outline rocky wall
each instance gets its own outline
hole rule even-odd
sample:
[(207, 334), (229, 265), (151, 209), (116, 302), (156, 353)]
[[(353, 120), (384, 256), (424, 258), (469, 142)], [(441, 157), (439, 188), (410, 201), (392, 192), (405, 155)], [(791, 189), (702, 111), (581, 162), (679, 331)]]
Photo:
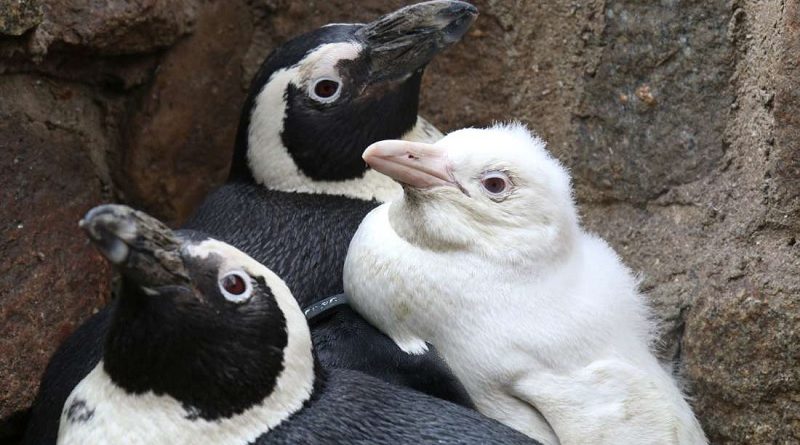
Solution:
[[(800, 5), (797, 0), (660, 0), (556, 0), (548, 1), (480, 0), (481, 16), (463, 42), (435, 60), (424, 78), (423, 114), (444, 130), (508, 119), (523, 120), (548, 140), (551, 150), (571, 168), (585, 226), (609, 240), (629, 266), (642, 273), (642, 286), (663, 325), (659, 350), (683, 377), (701, 421), (713, 443), (800, 443), (800, 148)], [(224, 180), (239, 111), (251, 76), (270, 49), (290, 36), (329, 22), (365, 21), (408, 1), (177, 0), (26, 0), (0, 0), (0, 333), (0, 416), (29, 403), (48, 356), (62, 339), (107, 299), (109, 271), (77, 230), (77, 219), (94, 204), (111, 200), (127, 202), (179, 224), (210, 188)]]

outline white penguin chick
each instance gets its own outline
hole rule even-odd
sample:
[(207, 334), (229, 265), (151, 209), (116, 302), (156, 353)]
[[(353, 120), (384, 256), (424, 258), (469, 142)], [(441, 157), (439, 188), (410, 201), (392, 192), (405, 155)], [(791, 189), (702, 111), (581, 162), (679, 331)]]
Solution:
[(569, 173), (546, 151), (545, 144), (519, 124), (456, 131), (434, 144), (386, 140), (369, 146), (363, 156), (369, 165), (404, 185), (404, 197), (376, 208), (363, 220), (350, 245), (344, 268), (344, 286), (353, 307), (409, 353), (421, 353), (429, 342), (436, 347), (466, 387), (481, 412), (548, 444), (706, 444), (704, 433), (673, 378), (651, 352), (654, 327), (634, 276), (604, 240), (582, 231), (573, 201)]

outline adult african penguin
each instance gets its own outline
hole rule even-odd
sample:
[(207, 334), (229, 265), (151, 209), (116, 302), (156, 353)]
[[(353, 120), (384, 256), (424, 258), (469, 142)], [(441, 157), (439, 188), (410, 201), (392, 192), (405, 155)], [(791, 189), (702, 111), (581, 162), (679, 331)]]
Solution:
[(363, 158), (376, 169), (405, 184), (403, 197), (370, 212), (353, 238), (346, 260), (344, 282), (353, 306), (407, 351), (420, 352), (433, 343), (464, 384), (481, 412), (547, 444), (705, 445), (707, 441), (701, 427), (670, 372), (659, 362), (652, 350), (656, 329), (645, 300), (637, 289), (638, 279), (604, 240), (581, 229), (568, 171), (546, 150), (544, 142), (521, 125), (499, 125), (486, 129), (464, 129), (449, 134), (435, 144), (403, 141), (381, 141), (367, 148)]
[[(403, 8), (367, 24), (338, 24), (326, 26), (281, 45), (266, 60), (254, 80), (243, 109), (228, 184), (210, 195), (185, 227), (204, 232), (237, 246), (282, 276), (303, 308), (310, 308), (321, 299), (342, 293), (342, 270), (347, 247), (362, 218), (380, 202), (400, 194), (399, 185), (367, 167), (360, 156), (366, 146), (389, 135), (414, 140), (436, 141), (442, 134), (417, 115), (421, 80), (425, 66), (435, 55), (459, 40), (475, 19), (478, 11), (468, 3), (447, 0), (422, 3)], [(312, 321), (312, 334), (322, 364), (358, 370), (462, 404), (472, 406), (465, 390), (435, 354), (417, 358), (406, 354), (344, 304)]]
[[(381, 201), (401, 191), (395, 183), (365, 167), (360, 154), (366, 146), (380, 139), (405, 137), (410, 140), (434, 140), (441, 134), (417, 115), (420, 81), (424, 67), (437, 53), (459, 40), (478, 14), (473, 6), (459, 1), (433, 1), (407, 7), (366, 24), (331, 24), (286, 42), (269, 55), (256, 76), (242, 112), (229, 181), (209, 195), (184, 228), (203, 231), (242, 250), (280, 275), (288, 284), (299, 304), (313, 315), (333, 296), (342, 292), (341, 272), (349, 241), (364, 216)], [(469, 396), (445, 364), (434, 354), (409, 356), (346, 305), (334, 306), (311, 319), (312, 336), (319, 361), (326, 368), (336, 367), (359, 370), (388, 382), (407, 386), (471, 407)], [(28, 425), (25, 444), (54, 443), (61, 408), (73, 387), (96, 367), (103, 354), (103, 338), (110, 325), (110, 307), (93, 316), (59, 347), (45, 372)]]
[(195, 231), (173, 231), (150, 216), (121, 205), (103, 205), (91, 210), (80, 223), (93, 244), (121, 274), (120, 294), (113, 304), (102, 360), (74, 387), (62, 409), (58, 432), (58, 445), (112, 444), (159, 445), (329, 444), (339, 443), (404, 444), (470, 444), (481, 443), (536, 444), (527, 437), (469, 409), (348, 370), (324, 370), (315, 362), (310, 332), (303, 313), (287, 286), (276, 274), (236, 248)]

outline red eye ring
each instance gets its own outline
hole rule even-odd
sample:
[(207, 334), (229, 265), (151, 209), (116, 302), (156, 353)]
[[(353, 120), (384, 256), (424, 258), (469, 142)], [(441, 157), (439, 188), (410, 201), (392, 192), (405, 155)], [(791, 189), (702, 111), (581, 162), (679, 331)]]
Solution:
[(251, 279), (247, 274), (241, 271), (233, 271), (220, 278), (218, 283), (221, 293), (226, 300), (236, 303), (242, 303), (248, 300), (252, 293)]
[(222, 281), (222, 287), (228, 292), (233, 295), (240, 295), (244, 293), (247, 288), (246, 284), (244, 280), (240, 275), (236, 274), (229, 274), (224, 277)]

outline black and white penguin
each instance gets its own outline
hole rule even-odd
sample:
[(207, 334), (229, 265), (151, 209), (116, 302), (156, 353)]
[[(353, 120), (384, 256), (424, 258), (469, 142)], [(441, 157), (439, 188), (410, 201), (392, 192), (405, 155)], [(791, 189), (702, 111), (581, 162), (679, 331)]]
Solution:
[(74, 387), (62, 409), (58, 433), (58, 445), (72, 445), (125, 443), (131, 445), (202, 445), (371, 443), (376, 444), (465, 444), (484, 443), (527, 444), (536, 443), (515, 431), (466, 408), (348, 370), (324, 370), (315, 362), (309, 328), (299, 305), (284, 282), (276, 274), (236, 248), (195, 231), (172, 231), (153, 217), (121, 205), (103, 205), (90, 211), (81, 224), (94, 245), (121, 272), (120, 296), (114, 301), (102, 360)]
[[(184, 228), (198, 230), (239, 248), (283, 277), (300, 305), (312, 316), (312, 338), (322, 367), (355, 369), (395, 384), (404, 385), (470, 407), (469, 395), (437, 355), (410, 356), (404, 353), (389, 339), (333, 296), (342, 293), (342, 268), (349, 241), (363, 217), (381, 201), (401, 192), (394, 182), (366, 168), (360, 154), (370, 143), (390, 137), (432, 142), (441, 134), (417, 115), (420, 81), (425, 65), (439, 52), (460, 39), (477, 16), (476, 8), (460, 1), (433, 1), (405, 7), (368, 24), (338, 24), (325, 26), (283, 44), (267, 57), (253, 83), (242, 113), (229, 182), (210, 194)], [(103, 355), (103, 338), (109, 327), (110, 314), (108, 307), (89, 319), (58, 349), (46, 370), (33, 409), (24, 444), (54, 443), (62, 404), (74, 387), (94, 368)]]

